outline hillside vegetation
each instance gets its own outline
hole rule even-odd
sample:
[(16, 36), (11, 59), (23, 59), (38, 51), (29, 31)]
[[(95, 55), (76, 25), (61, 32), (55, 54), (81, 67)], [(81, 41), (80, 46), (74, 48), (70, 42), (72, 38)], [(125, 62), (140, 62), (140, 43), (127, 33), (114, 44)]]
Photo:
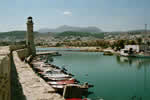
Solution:
[[(9, 32), (0, 32), (0, 39), (9, 38), (15, 37), (15, 39), (24, 39), (26, 34), (26, 31), (11, 31)], [(34, 32), (35, 36), (37, 33), (38, 32)]]
[(60, 37), (67, 36), (76, 36), (74, 37), (78, 36), (83, 37), (87, 37), (92, 36), (98, 38), (104, 38), (104, 33), (93, 33), (95, 34), (88, 32), (77, 32), (69, 31), (65, 31), (67, 32), (63, 32), (57, 35), (58, 36), (62, 36)]
[(0, 32), (0, 38), (13, 37), (20, 39), (23, 39), (25, 36), (26, 31), (13, 31), (9, 32)]

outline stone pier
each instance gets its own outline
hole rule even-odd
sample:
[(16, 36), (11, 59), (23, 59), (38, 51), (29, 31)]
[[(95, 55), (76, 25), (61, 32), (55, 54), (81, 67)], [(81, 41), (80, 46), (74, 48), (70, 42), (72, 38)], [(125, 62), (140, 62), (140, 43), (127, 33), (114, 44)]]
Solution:
[(10, 93), (11, 89), (10, 84), (11, 83), (10, 78), (10, 73), (11, 75), (10, 70), (10, 62), (11, 64), (10, 59), (10, 54), (9, 47), (0, 47), (0, 100), (10, 100), (11, 98), (11, 91)]
[(34, 41), (33, 22), (32, 17), (28, 17), (27, 24), (26, 44), (27, 45), (16, 45), (4, 47), (0, 47), (0, 100), (64, 100), (63, 97), (56, 93), (54, 89), (43, 80), (43, 79), (36, 75), (32, 69), (28, 64), (24, 62), (24, 59), (32, 55), (33, 56), (37, 55), (36, 54), (36, 52), (34, 42)]
[[(32, 69), (29, 64), (25, 63), (22, 59), (28, 56), (28, 50), (25, 48), (21, 48), (17, 49), (15, 46), (15, 49), (12, 49), (12, 47), (0, 47), (0, 100), (64, 100), (63, 97), (56, 93), (54, 89), (43, 80), (43, 79), (36, 75)], [(10, 50), (14, 50), (15, 51), (10, 51)]]

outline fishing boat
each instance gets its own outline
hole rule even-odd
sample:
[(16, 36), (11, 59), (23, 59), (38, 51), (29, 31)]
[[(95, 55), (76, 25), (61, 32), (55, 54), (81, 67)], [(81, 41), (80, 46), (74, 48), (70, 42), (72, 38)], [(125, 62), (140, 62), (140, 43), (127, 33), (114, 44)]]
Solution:
[(83, 95), (87, 93), (88, 93), (88, 88), (90, 87), (83, 87), (82, 85), (76, 84), (58, 84), (54, 85), (51, 85), (56, 91), (63, 92), (66, 85), (73, 85), (78, 87), (78, 89), (79, 87)]
[(56, 71), (60, 72), (60, 70), (56, 69), (47, 69), (49, 68), (45, 69), (45, 70), (41, 72), (37, 72), (40, 74), (44, 76), (44, 75), (50, 71)]
[(57, 78), (59, 77), (55, 78), (54, 78), (43, 76), (43, 79), (45, 79), (45, 81), (59, 81), (64, 80), (68, 80), (72, 77), (61, 77)]
[(45, 71), (38, 67), (34, 67), (32, 68), (36, 71), (34, 72), (37, 72), (40, 73), (38, 72), (42, 73)]
[(66, 80), (54, 81), (47, 82), (48, 84), (53, 85), (62, 85), (69, 84), (73, 84), (77, 83), (74, 78), (70, 78), (72, 79)]
[[(76, 84), (69, 84), (65, 85), (63, 93), (63, 98), (64, 96), (65, 100), (91, 100), (87, 98), (84, 98), (87, 97), (86, 93), (88, 93), (88, 91), (87, 89), (86, 91), (82, 89), (85, 88), (83, 87), (88, 88), (88, 84), (86, 83), (82, 85)], [(86, 96), (84, 97), (82, 96)]]
[(48, 70), (42, 73), (41, 74), (45, 77), (56, 78), (60, 78), (63, 77), (61, 78), (66, 77), (72, 77), (66, 73), (63, 73), (61, 70), (57, 69), (51, 69), (53, 70)]
[[(69, 98), (64, 100), (90, 100), (92, 99), (85, 98), (81, 99), (83, 98)], [(100, 98), (100, 100), (101, 100), (101, 99)]]
[(42, 72), (38, 72), (42, 75), (53, 74), (59, 74), (63, 72), (59, 69), (46, 69)]
[(53, 74), (47, 73), (49, 74), (45, 74), (44, 77), (53, 78), (71, 78), (71, 76), (70, 75), (62, 74), (64, 73), (57, 74)]
[(53, 88), (59, 90), (59, 91), (64, 89), (65, 85), (51, 85)]
[(64, 99), (67, 100), (85, 100), (81, 98), (67, 98), (69, 99)]
[[(85, 98), (83, 99), (82, 96), (85, 95), (85, 97), (88, 96), (86, 94), (83, 94), (88, 92), (88, 88), (92, 87), (92, 85), (86, 84), (88, 83), (82, 85), (78, 84), (80, 82), (75, 79), (71, 77), (74, 76), (70, 73), (68, 73), (66, 68), (64, 67), (66, 66), (59, 67), (55, 65), (49, 63), (49, 60), (47, 56), (40, 56), (40, 58), (33, 59), (31, 64), (33, 69), (35, 70), (35, 72), (39, 74), (50, 86), (54, 88), (57, 92), (58, 93), (62, 94), (66, 88), (66, 86), (70, 85), (74, 87), (78, 87), (76, 88), (79, 89), (79, 95), (81, 92), (81, 96), (80, 97), (76, 97), (70, 96), (70, 98), (65, 98), (65, 100), (88, 100), (90, 99)], [(74, 94), (78, 94), (77, 93), (75, 88)], [(72, 91), (72, 89), (70, 93), (74, 92)]]
[(32, 65), (36, 66), (39, 65), (44, 64), (44, 62), (42, 61), (32, 61)]
[(58, 89), (64, 89), (66, 85), (67, 87), (68, 85), (71, 86), (77, 87), (81, 89), (83, 93), (84, 92), (87, 92), (89, 90), (87, 89), (94, 86), (92, 85), (90, 85), (86, 83), (86, 84), (81, 85), (77, 84), (61, 84), (51, 85), (53, 88)]

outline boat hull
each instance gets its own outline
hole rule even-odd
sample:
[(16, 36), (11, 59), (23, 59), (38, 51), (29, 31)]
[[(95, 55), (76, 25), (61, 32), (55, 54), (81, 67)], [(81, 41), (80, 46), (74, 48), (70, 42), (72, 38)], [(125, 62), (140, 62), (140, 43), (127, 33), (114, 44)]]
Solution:
[(59, 78), (53, 78), (47, 77), (43, 77), (45, 80), (50, 81), (60, 81), (72, 79), (70, 77), (68, 78), (69, 77)]
[(75, 80), (62, 80), (64, 81), (59, 81), (51, 82), (47, 82), (48, 84), (53, 85), (60, 85), (73, 84), (75, 83)]

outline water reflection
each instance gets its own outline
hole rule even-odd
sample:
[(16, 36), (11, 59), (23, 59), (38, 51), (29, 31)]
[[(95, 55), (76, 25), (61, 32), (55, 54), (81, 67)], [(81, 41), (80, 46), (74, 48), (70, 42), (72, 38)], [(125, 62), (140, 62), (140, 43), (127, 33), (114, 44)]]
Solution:
[(129, 64), (127, 65), (131, 66), (136, 65), (137, 68), (140, 69), (143, 67), (150, 67), (150, 59), (146, 58), (138, 58), (130, 57), (116, 56), (116, 61), (117, 59), (118, 64), (125, 65)]
[(95, 92), (87, 97), (92, 98), (92, 100), (99, 100), (104, 97), (104, 100), (150, 100), (150, 95), (149, 97), (150, 89), (150, 72), (150, 59), (145, 59), (131, 58), (125, 57), (107, 56), (103, 56), (103, 55), (99, 53), (79, 52), (62, 52), (60, 53), (64, 56), (59, 57), (55, 57), (54, 61), (53, 63), (59, 66), (62, 66), (63, 64), (67, 65), (66, 64), (70, 66), (71, 67), (67, 67), (68, 71), (74, 74), (76, 79), (77, 78), (81, 81), (86, 81), (91, 83), (94, 84), (94, 88), (89, 89), (89, 91)]
[[(139, 70), (136, 71), (136, 82), (137, 80), (136, 85), (136, 89), (138, 89), (137, 83), (138, 84), (137, 82), (139, 82), (139, 75), (140, 77), (143, 76), (143, 84), (144, 94), (147, 94), (147, 90), (148, 92), (150, 89), (148, 84), (149, 82), (149, 76), (150, 74), (148, 73), (149, 71), (150, 63), (150, 59), (146, 58), (140, 58), (128, 57), (116, 56), (116, 60), (118, 64), (125, 65), (127, 65), (135, 67)], [(143, 71), (143, 75), (142, 75), (137, 72), (142, 71)]]

